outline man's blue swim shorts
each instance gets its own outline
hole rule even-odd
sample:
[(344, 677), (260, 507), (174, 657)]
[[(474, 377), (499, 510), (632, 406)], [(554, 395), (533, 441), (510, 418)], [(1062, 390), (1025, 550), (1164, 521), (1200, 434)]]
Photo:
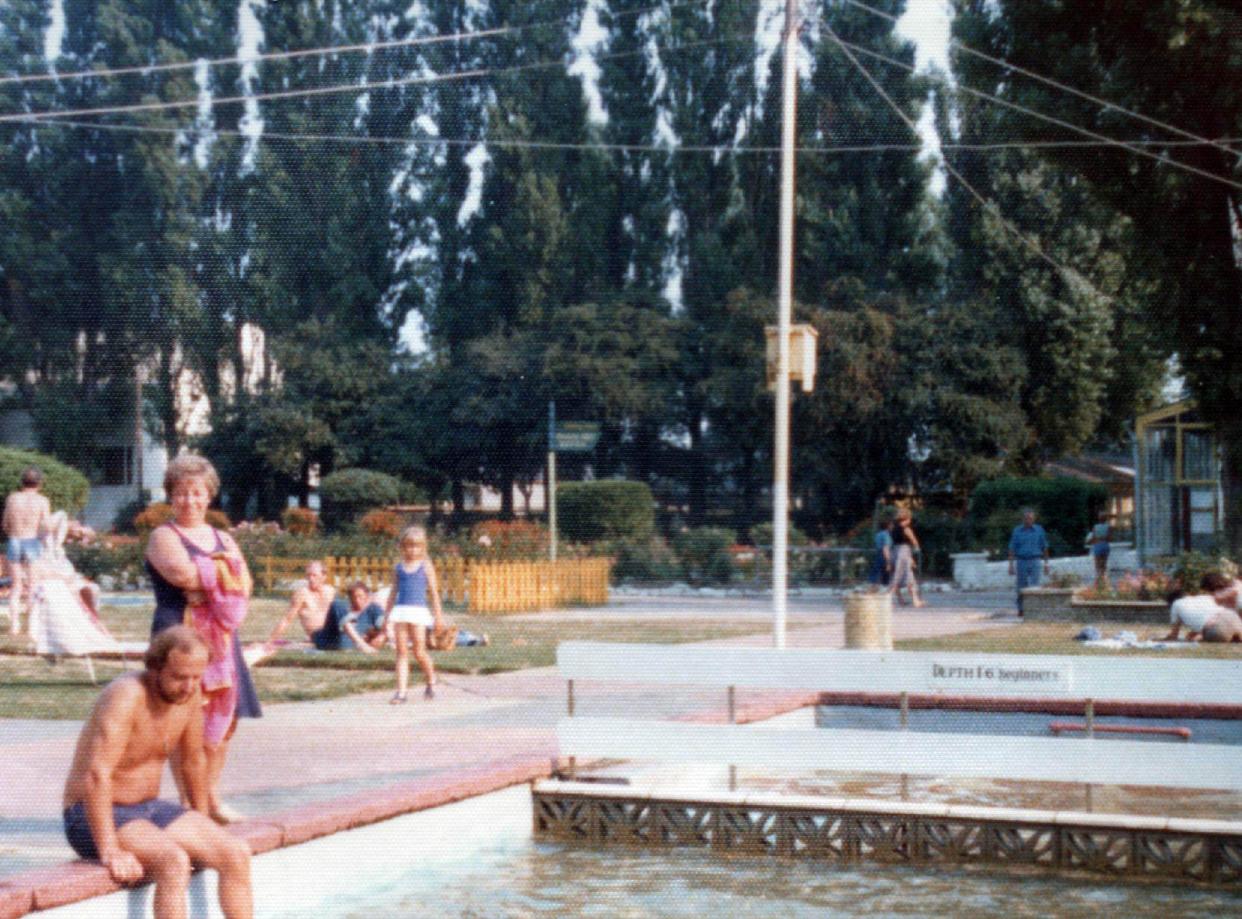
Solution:
[[(188, 811), (178, 804), (154, 798), (134, 804), (113, 804), (113, 822), (117, 830), (133, 820), (147, 820), (162, 830)], [(79, 856), (89, 859), (97, 859), (99, 855), (87, 820), (85, 802), (80, 801), (63, 811), (65, 835), (70, 845)]]

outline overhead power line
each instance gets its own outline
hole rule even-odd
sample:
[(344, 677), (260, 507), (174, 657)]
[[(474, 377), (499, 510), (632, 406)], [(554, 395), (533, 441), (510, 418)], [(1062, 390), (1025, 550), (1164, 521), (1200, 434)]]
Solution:
[[(1037, 110), (967, 86), (959, 84), (955, 90), (1025, 114), (1037, 119), (1094, 139), (1107, 145), (1124, 149), (1130, 152), (1237, 189), (1242, 190), (1242, 183), (1210, 171), (1174, 159), (1165, 154), (1154, 153), (1135, 145), (1099, 133)], [(917, 68), (900, 60), (857, 44), (846, 42), (833, 34), (837, 44), (844, 49), (853, 51), (914, 74)], [(831, 32), (826, 23), (822, 27)]]
[[(317, 47), (287, 51), (263, 52), (247, 56), (236, 56), (110, 68), (101, 68), (60, 73), (56, 72), (0, 76), (0, 85), (106, 78), (129, 75), (173, 72), (195, 69), (199, 67), (241, 66), (266, 62), (296, 59), (306, 57), (377, 51), (405, 47), (413, 47), (504, 36), (542, 28), (563, 27), (566, 20), (559, 19), (450, 34)], [(635, 10), (626, 10), (609, 13), (615, 18), (644, 15), (648, 13), (705, 5), (711, 0), (687, 0), (680, 3)]]
[[(1101, 291), (1079, 272), (1061, 263), (1050, 255), (1036, 242), (1009, 221), (994, 202), (984, 196), (948, 161), (943, 160), (944, 167), (964, 188), (974, 198), (986, 209), (992, 211), (1005, 229), (1019, 240), (1039, 258), (1052, 267), (1069, 282), (1079, 284), (1087, 288), (1093, 293), (1111, 302), (1113, 298)], [(845, 42), (825, 23), (821, 26), (875, 91), (916, 136), (919, 132), (917, 124), (911, 119), (853, 53), (849, 44)]]
[[(10, 125), (35, 125), (46, 128), (57, 127), (114, 132), (176, 136), (194, 132), (261, 141), (337, 143), (364, 146), (424, 146), (493, 147), (507, 149), (638, 152), (677, 154), (744, 155), (773, 155), (781, 152), (778, 146), (703, 145), (674, 143), (561, 142), (517, 139), (453, 138), (437, 136), (397, 136), (320, 133), (295, 133), (264, 130), (261, 134), (253, 135), (240, 130), (192, 125), (180, 127), (76, 121), (57, 118), (6, 123)], [(818, 155), (917, 152), (924, 148), (923, 143), (885, 143), (877, 144), (799, 145), (794, 151), (800, 155)], [(1068, 147), (1086, 148), (1112, 145), (1090, 141), (1030, 141), (1016, 140), (993, 143), (957, 143), (941, 144), (940, 149), (946, 151), (979, 151)], [(1135, 140), (1130, 143), (1164, 145), (1163, 141)], [(1192, 141), (1176, 142), (1190, 146)]]
[[(360, 82), (212, 98), (210, 106), (353, 93), (359, 93), (417, 85), (426, 85), (524, 72), (565, 66), (565, 60), (552, 60), (501, 68), (484, 68), (446, 73), (397, 78), (371, 82)], [(43, 122), (65, 118), (198, 108), (204, 101), (196, 99), (164, 101), (63, 110), (52, 110), (0, 115), (0, 122)], [(750, 35), (743, 38), (707, 39), (658, 49), (663, 53), (674, 53), (699, 47), (727, 44), (753, 40)], [(644, 49), (596, 56), (597, 61), (610, 60), (647, 55), (650, 49)]]
[[(971, 47), (951, 37), (948, 45), (954, 49), (983, 60), (1094, 104), (1201, 144), (1209, 145), (1242, 159), (1242, 152), (1225, 145), (1231, 141), (1210, 139), (1193, 133), (1167, 122), (1156, 119), (1079, 89), (1029, 69)], [(898, 21), (897, 17), (857, 0), (844, 0), (850, 5), (894, 23)]]
[(44, 73), (0, 77), (0, 85), (51, 82), (93, 78), (110, 78), (127, 75), (177, 72), (205, 66), (209, 68), (231, 65), (244, 65), (263, 62), (295, 59), (303, 57), (373, 51), (401, 47), (410, 47), (500, 36), (534, 26), (507, 27), (463, 33), (311, 48), (280, 52), (261, 53), (250, 56), (234, 56), (220, 58), (112, 68), (104, 68), (63, 73)]

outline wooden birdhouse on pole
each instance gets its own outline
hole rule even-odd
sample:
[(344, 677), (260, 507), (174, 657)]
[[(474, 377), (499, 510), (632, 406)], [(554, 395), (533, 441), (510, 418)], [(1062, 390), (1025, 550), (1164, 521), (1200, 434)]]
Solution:
[[(789, 376), (791, 381), (801, 381), (802, 392), (809, 393), (813, 391), (817, 365), (817, 331), (811, 324), (792, 324), (789, 331)], [(765, 326), (766, 344), (766, 380), (768, 389), (773, 391), (776, 387), (778, 358), (779, 326)]]

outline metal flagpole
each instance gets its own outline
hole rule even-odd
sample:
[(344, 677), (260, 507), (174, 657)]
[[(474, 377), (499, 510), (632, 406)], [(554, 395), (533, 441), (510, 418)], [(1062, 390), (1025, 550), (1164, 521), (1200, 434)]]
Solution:
[(557, 561), (557, 518), (556, 495), (556, 421), (555, 404), (554, 400), (549, 402), (548, 415), (548, 463), (545, 499), (548, 515), (548, 523), (550, 540), (549, 545), (549, 559), (553, 562)]
[(780, 203), (780, 238), (778, 289), (778, 341), (776, 382), (773, 487), (773, 579), (774, 647), (784, 649), (786, 640), (788, 510), (790, 415), (790, 332), (792, 307), (794, 202), (798, 28), (797, 15), (797, 0), (786, 0), (786, 19), (783, 40), (783, 108)]

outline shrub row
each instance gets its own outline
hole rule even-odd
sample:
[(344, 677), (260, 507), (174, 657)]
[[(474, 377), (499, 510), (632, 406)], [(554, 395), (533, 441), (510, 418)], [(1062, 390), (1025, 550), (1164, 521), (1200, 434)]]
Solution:
[(31, 451), (0, 447), (0, 494), (5, 495), (20, 488), (21, 473), (27, 468), (33, 466), (39, 468), (43, 475), (42, 493), (47, 496), (54, 510), (65, 510), (72, 516), (78, 515), (85, 506), (89, 495), (89, 482), (81, 473), (47, 455)]

